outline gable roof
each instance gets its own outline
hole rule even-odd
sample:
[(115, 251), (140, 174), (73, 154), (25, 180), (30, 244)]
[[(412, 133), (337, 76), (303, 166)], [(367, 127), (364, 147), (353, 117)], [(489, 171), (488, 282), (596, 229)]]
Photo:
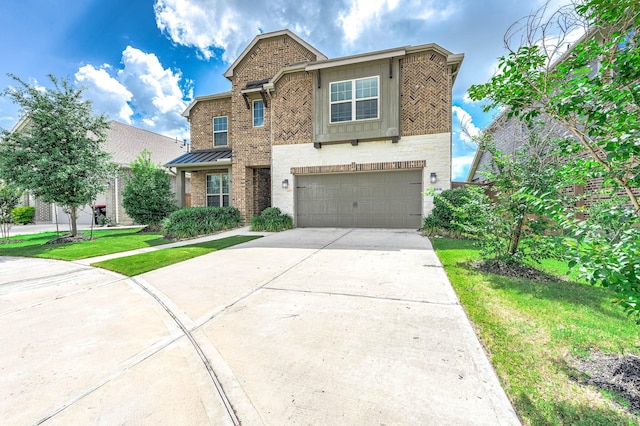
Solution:
[(182, 140), (179, 140), (138, 128), (116, 121), (109, 121), (110, 128), (107, 131), (107, 138), (106, 143), (103, 149), (111, 154), (111, 162), (121, 165), (128, 165), (135, 160), (144, 149), (151, 151), (151, 160), (156, 164), (163, 164), (187, 152), (187, 147)]
[(232, 92), (230, 91), (215, 94), (196, 97), (193, 100), (185, 110), (182, 115), (188, 119), (191, 111), (194, 106), (200, 101), (215, 100), (220, 99), (231, 98)]
[(268, 33), (258, 34), (247, 47), (243, 51), (223, 75), (227, 78), (233, 77), (234, 69), (244, 58), (258, 42), (264, 39), (276, 37), (284, 35), (288, 36), (311, 52), (315, 54), (317, 60), (326, 60), (327, 58), (325, 55), (288, 29), (286, 29)]

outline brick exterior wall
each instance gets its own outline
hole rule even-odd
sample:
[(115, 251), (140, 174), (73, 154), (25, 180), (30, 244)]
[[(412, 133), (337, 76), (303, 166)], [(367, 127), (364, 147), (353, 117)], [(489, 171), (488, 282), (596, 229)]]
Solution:
[(231, 123), (232, 119), (231, 97), (223, 99), (207, 100), (199, 102), (193, 107), (190, 116), (190, 126), (191, 150), (213, 149), (213, 118), (220, 116), (228, 116), (228, 141), (229, 147), (232, 147), (233, 136)]
[[(422, 168), (424, 188), (448, 189), (450, 182), (451, 160), (451, 94), (452, 78), (446, 57), (434, 51), (411, 53), (400, 60), (398, 80), (400, 88), (400, 124), (401, 140), (394, 143), (386, 137), (361, 143), (355, 147), (350, 144), (339, 144), (313, 149), (314, 72), (297, 71), (282, 75), (266, 100), (264, 112), (264, 126), (253, 128), (253, 108), (248, 108), (241, 92), (248, 82), (273, 78), (279, 71), (291, 64), (317, 60), (315, 55), (286, 34), (258, 40), (233, 68), (231, 96), (225, 99), (203, 100), (197, 103), (190, 112), (192, 149), (208, 149), (213, 146), (212, 117), (226, 115), (229, 119), (229, 145), (233, 150), (231, 172), (231, 204), (238, 208), (246, 222), (271, 204), (293, 214), (294, 174), (390, 170)], [(212, 171), (198, 171), (191, 174), (191, 201), (193, 206), (206, 205), (205, 176)], [(435, 186), (428, 183), (429, 172), (437, 172), (439, 181)], [(423, 215), (431, 210), (431, 200), (424, 200)], [(288, 191), (281, 187), (282, 179), (289, 179), (290, 185)], [(260, 93), (251, 93), (249, 101), (261, 99)]]
[(401, 136), (444, 133), (451, 132), (452, 128), (452, 93), (451, 75), (444, 56), (434, 51), (426, 51), (408, 55), (401, 60)]
[[(316, 56), (287, 35), (259, 40), (234, 69), (232, 80), (231, 114), (230, 126), (233, 142), (232, 179), (231, 185), (232, 193), (232, 205), (239, 209), (245, 220), (249, 220), (260, 208), (254, 197), (255, 191), (255, 176), (252, 168), (269, 168), (271, 164), (271, 122), (272, 104), (268, 98), (264, 111), (264, 126), (253, 128), (253, 112), (251, 108), (247, 109), (246, 104), (241, 92), (248, 82), (272, 78), (281, 69), (293, 63), (314, 60)], [(252, 99), (261, 99), (254, 95)]]
[(309, 143), (313, 141), (312, 111), (313, 105), (313, 74), (302, 71), (283, 76), (277, 83), (275, 89), (275, 96), (272, 103), (273, 123), (273, 145)]

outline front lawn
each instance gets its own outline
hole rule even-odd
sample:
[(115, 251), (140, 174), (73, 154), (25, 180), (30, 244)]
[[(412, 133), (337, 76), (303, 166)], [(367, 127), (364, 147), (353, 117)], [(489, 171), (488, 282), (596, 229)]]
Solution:
[(102, 267), (122, 274), (128, 276), (133, 276), (186, 260), (235, 245), (250, 241), (261, 236), (233, 236), (225, 238), (179, 247), (163, 249), (155, 251), (93, 263), (92, 266)]
[(611, 303), (614, 294), (607, 289), (593, 287), (573, 281), (566, 277), (567, 266), (556, 262), (545, 262), (543, 268), (548, 273), (556, 274), (559, 278), (533, 279), (510, 278), (478, 271), (473, 263), (479, 259), (478, 252), (469, 241), (433, 238), (432, 242), (453, 286), (489, 355), (504, 388), (524, 424), (539, 425), (624, 425), (638, 424), (639, 416), (621, 408), (630, 404), (611, 391), (600, 391), (593, 387), (578, 382), (589, 374), (580, 372), (575, 368), (579, 363), (603, 353), (621, 355), (640, 354), (640, 327), (626, 318), (620, 307)]
[[(47, 258), (63, 260), (76, 260), (153, 246), (170, 243), (171, 241), (163, 238), (161, 233), (141, 232), (139, 228), (132, 228), (128, 229), (93, 230), (94, 240), (50, 245), (44, 244), (59, 236), (54, 232), (49, 232), (11, 237), (11, 241), (22, 241), (6, 244), (0, 244), (0, 256), (17, 256)], [(84, 231), (83, 235), (89, 236), (90, 231)]]

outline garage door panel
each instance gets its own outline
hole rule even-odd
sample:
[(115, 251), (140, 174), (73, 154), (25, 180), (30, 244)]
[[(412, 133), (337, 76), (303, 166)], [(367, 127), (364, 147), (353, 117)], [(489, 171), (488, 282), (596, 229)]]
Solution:
[(422, 170), (406, 171), (300, 176), (296, 176), (296, 217), (298, 226), (363, 227), (418, 228), (421, 226), (422, 194)]

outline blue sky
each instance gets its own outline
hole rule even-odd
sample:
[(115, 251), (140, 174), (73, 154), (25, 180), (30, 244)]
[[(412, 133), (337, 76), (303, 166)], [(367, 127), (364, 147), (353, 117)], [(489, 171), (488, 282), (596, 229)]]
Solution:
[[(543, 1), (497, 0), (273, 0), (268, 1), (240, 0), (230, 1), (206, 0), (3, 0), (0, 6), (0, 90), (16, 83), (5, 75), (11, 73), (30, 83), (49, 87), (48, 73), (86, 87), (85, 95), (93, 102), (95, 112), (107, 114), (110, 118), (172, 137), (188, 138), (188, 124), (181, 114), (194, 97), (230, 90), (230, 82), (221, 75), (257, 33), (289, 28), (330, 58), (401, 46), (435, 42), (453, 53), (465, 53), (465, 58), (454, 88), (453, 180), (464, 180), (475, 148), (460, 131), (462, 120), (471, 133), (483, 128), (491, 121), (493, 115), (482, 112), (481, 104), (470, 102), (465, 94), (470, 85), (487, 81), (495, 70), (498, 56), (504, 54), (503, 36), (510, 24), (539, 7)], [(5, 98), (0, 98), (0, 128), (10, 129), (19, 119), (19, 110)]]

